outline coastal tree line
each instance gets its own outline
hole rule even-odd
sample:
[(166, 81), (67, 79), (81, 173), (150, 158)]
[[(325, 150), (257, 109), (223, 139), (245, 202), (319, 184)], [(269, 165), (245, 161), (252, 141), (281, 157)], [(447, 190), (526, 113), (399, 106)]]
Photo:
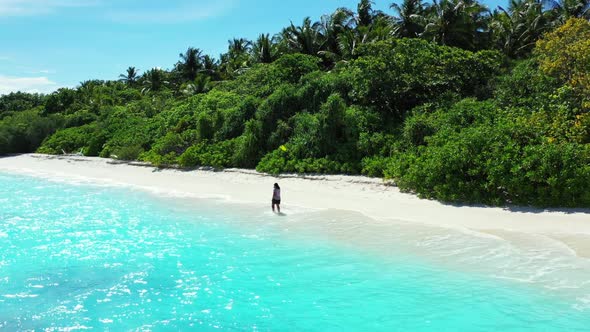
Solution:
[(63, 88), (49, 95), (14, 93), (0, 97), (0, 154), (35, 151), (52, 154), (73, 153), (130, 160), (141, 159), (162, 167), (179, 166), (248, 167), (264, 172), (333, 173), (362, 174), (393, 179), (401, 189), (449, 202), (508, 203), (543, 206), (590, 207), (590, 28), (590, 1), (582, 0), (543, 2), (532, 0), (510, 1), (507, 7), (490, 10), (477, 1), (444, 0), (430, 3), (414, 0), (392, 5), (389, 13), (375, 10), (371, 1), (362, 0), (354, 10), (340, 8), (314, 22), (307, 17), (300, 25), (291, 23), (275, 35), (261, 34), (256, 40), (230, 39), (227, 52), (214, 59), (194, 46), (179, 54), (179, 61), (169, 69), (154, 68), (143, 72), (132, 66), (113, 81), (88, 80), (73, 89)]

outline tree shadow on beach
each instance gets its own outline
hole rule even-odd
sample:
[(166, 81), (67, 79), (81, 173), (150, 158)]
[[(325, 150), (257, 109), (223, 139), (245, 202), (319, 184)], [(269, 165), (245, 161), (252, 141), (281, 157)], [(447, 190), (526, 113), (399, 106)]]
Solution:
[(575, 214), (590, 214), (590, 209), (586, 208), (537, 208), (533, 207), (515, 206), (508, 206), (502, 208), (511, 212), (526, 213), (554, 213)]
[(472, 207), (472, 208), (495, 209), (500, 209), (511, 212), (518, 213), (534, 214), (551, 213), (576, 214), (590, 214), (590, 208), (551, 208), (553, 207), (544, 208), (531, 206), (527, 206), (507, 205), (496, 206), (481, 204), (453, 203), (447, 202), (439, 202), (446, 206), (450, 206), (460, 208), (467, 208)]

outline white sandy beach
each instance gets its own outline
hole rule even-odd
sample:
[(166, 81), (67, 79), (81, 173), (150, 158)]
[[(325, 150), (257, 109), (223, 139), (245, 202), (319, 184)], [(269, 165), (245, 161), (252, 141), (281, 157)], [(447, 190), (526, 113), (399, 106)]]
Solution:
[(154, 191), (175, 193), (198, 197), (221, 197), (234, 201), (254, 204), (263, 209), (269, 209), (273, 182), (279, 182), (282, 188), (283, 210), (288, 213), (290, 208), (302, 207), (316, 209), (356, 211), (379, 221), (395, 220), (426, 225), (472, 230), (502, 237), (503, 232), (516, 232), (549, 237), (570, 246), (583, 256), (590, 257), (590, 210), (551, 210), (547, 211), (530, 208), (500, 208), (447, 205), (434, 201), (420, 199), (414, 195), (402, 193), (394, 186), (384, 184), (382, 180), (357, 176), (307, 176), (287, 175), (278, 177), (268, 176), (249, 170), (230, 169), (220, 172), (202, 170), (186, 171), (139, 166), (107, 159), (72, 156), (54, 156), (27, 154), (0, 158), (0, 171), (12, 173), (38, 175), (49, 178), (72, 179), (82, 179), (93, 182), (134, 186)]
[(400, 192), (396, 187), (384, 184), (382, 180), (358, 176), (309, 176), (287, 175), (277, 177), (261, 174), (251, 170), (230, 169), (220, 172), (202, 170), (186, 171), (132, 165), (108, 159), (73, 156), (51, 156), (35, 154), (22, 155), (0, 158), (0, 171), (13, 173), (42, 175), (48, 177), (83, 178), (100, 183), (114, 183), (147, 188), (155, 190), (189, 194), (199, 197), (224, 197), (231, 200), (269, 206), (273, 182), (279, 182), (282, 188), (283, 210), (288, 211), (290, 205), (318, 209), (332, 209), (356, 211), (379, 220), (393, 219), (449, 227), (458, 227), (477, 230), (502, 230), (538, 233), (555, 233), (575, 235), (590, 235), (590, 210), (542, 210), (531, 208), (503, 208), (447, 205), (434, 201), (420, 199), (414, 195)]

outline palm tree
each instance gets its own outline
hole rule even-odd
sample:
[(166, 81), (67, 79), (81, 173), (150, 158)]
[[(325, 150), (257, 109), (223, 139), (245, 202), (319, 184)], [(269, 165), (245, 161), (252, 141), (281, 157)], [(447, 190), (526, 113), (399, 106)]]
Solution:
[(269, 63), (273, 62), (276, 58), (278, 53), (277, 46), (273, 38), (271, 38), (269, 34), (260, 34), (257, 40), (253, 43), (251, 51), (254, 62), (263, 63)]
[(393, 22), (389, 16), (379, 11), (378, 10), (373, 18), (373, 21), (371, 25), (367, 27), (359, 27), (356, 29), (362, 30), (366, 30), (364, 38), (365, 42), (373, 42), (385, 40), (390, 38), (393, 33)]
[(394, 35), (401, 38), (414, 38), (419, 37), (424, 30), (425, 14), (425, 7), (422, 2), (422, 0), (404, 0), (401, 6), (395, 3), (390, 4), (390, 8), (394, 10), (397, 14), (394, 18)]
[(166, 79), (166, 73), (161, 69), (157, 68), (153, 68), (144, 73), (142, 77), (144, 88), (142, 89), (142, 93), (149, 92), (153, 92), (161, 90), (169, 82)]
[(80, 83), (77, 89), (77, 93), (80, 99), (86, 103), (95, 107), (99, 107), (102, 105), (102, 101), (103, 93), (97, 89), (100, 87), (105, 86), (104, 81), (98, 80), (88, 80), (80, 82)]
[(507, 55), (514, 58), (522, 57), (530, 53), (539, 37), (550, 28), (548, 16), (548, 12), (544, 12), (542, 3), (538, 0), (510, 0), (508, 9), (500, 7), (492, 13), (490, 26), (494, 43), (500, 49)]
[(189, 81), (193, 81), (196, 77), (198, 73), (202, 68), (202, 60), (203, 58), (201, 50), (197, 48), (189, 47), (185, 53), (180, 53), (179, 56), (182, 60), (177, 63), (177, 67), (183, 78)]
[(423, 36), (442, 45), (454, 46), (469, 49), (475, 48), (477, 32), (482, 30), (485, 24), (484, 15), (487, 11), (486, 7), (480, 4), (475, 0), (434, 0), (431, 6), (428, 7), (427, 19), (428, 23), (425, 27)]
[(191, 96), (197, 94), (204, 93), (210, 90), (210, 85), (211, 79), (209, 76), (202, 74), (198, 74), (195, 80), (183, 86), (182, 92), (186, 95)]
[(250, 51), (252, 43), (245, 39), (241, 38), (237, 39), (228, 40), (228, 52), (222, 55), (221, 56), (221, 70), (227, 74), (230, 77), (241, 73), (249, 67)]
[(310, 18), (306, 16), (301, 26), (295, 26), (292, 22), (289, 27), (285, 28), (281, 33), (283, 41), (290, 52), (295, 52), (312, 55), (318, 55), (318, 52), (322, 51), (324, 46), (324, 40), (317, 28), (317, 24), (313, 24)]
[[(333, 14), (332, 24), (334, 32), (327, 35), (326, 44), (328, 45), (327, 49), (330, 50), (334, 47), (331, 38), (336, 38), (336, 43), (337, 51), (331, 51), (339, 57), (333, 56), (333, 57), (343, 61), (356, 57), (358, 46), (368, 43), (389, 39), (392, 35), (393, 27), (390, 17), (379, 11), (374, 11), (371, 7), (372, 2), (361, 2), (359, 5), (359, 14), (346, 9), (340, 9)], [(366, 25), (367, 17), (370, 15), (371, 24)]]
[(550, 8), (553, 24), (555, 26), (559, 26), (561, 25), (570, 18), (581, 18), (590, 19), (590, 0), (545, 0), (545, 5)]
[(235, 38), (231, 40), (228, 40), (228, 53), (235, 57), (239, 57), (249, 52), (251, 48), (252, 43), (248, 40), (243, 38)]
[(360, 44), (362, 44), (362, 40), (360, 39), (358, 34), (353, 30), (348, 30), (338, 35), (338, 48), (341, 55), (343, 59), (350, 59), (356, 57), (357, 53), (357, 49)]
[(124, 74), (119, 75), (120, 80), (130, 86), (134, 85), (137, 81), (139, 77), (139, 71), (134, 67), (130, 66), (126, 71), (126, 73)]
[(199, 71), (207, 75), (212, 79), (214, 80), (218, 80), (220, 79), (219, 74), (219, 65), (218, 61), (214, 59), (214, 58), (208, 55), (205, 55), (202, 59), (202, 69)]
[(322, 16), (320, 21), (315, 24), (314, 25), (323, 41), (323, 50), (319, 52), (321, 55), (334, 61), (338, 60), (342, 54), (339, 43), (339, 36), (345, 32), (353, 30), (355, 25), (355, 20), (354, 13), (345, 8), (340, 8), (331, 14)]
[(357, 6), (357, 26), (370, 26), (373, 22), (375, 14), (372, 6), (374, 2), (370, 0), (361, 0)]

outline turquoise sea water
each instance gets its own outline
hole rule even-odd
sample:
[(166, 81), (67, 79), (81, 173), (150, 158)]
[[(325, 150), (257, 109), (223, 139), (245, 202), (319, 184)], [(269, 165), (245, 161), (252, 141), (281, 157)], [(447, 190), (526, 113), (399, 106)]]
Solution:
[[(132, 189), (56, 182), (25, 176), (0, 173), (0, 331), (89, 329), (173, 331), (177, 330), (290, 331), (590, 331), (590, 311), (586, 305), (587, 266), (570, 264), (575, 261), (545, 252), (539, 257), (529, 256), (539, 250), (515, 249), (508, 243), (501, 246), (489, 239), (404, 227), (374, 229), (373, 233), (363, 232), (368, 222), (353, 214), (302, 211), (279, 218), (259, 209), (217, 201), (163, 197)], [(478, 261), (487, 261), (480, 266), (470, 262), (463, 253), (472, 249), (484, 253)], [(513, 249), (511, 258), (496, 253)], [(527, 277), (536, 276), (532, 283), (516, 281)], [(546, 272), (547, 264), (562, 264), (554, 266)], [(322, 222), (332, 228), (327, 230), (321, 227)], [(454, 247), (442, 246), (452, 242)]]

